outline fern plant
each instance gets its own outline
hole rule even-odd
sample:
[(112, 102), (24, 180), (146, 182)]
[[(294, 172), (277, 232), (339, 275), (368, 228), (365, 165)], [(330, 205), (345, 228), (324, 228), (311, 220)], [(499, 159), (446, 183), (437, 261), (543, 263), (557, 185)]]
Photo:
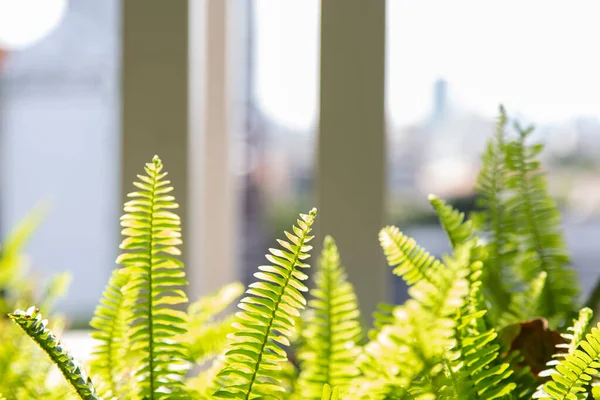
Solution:
[(187, 316), (183, 311), (175, 309), (175, 305), (186, 303), (187, 297), (182, 289), (187, 283), (182, 263), (175, 257), (181, 254), (177, 246), (182, 243), (179, 217), (170, 210), (178, 207), (173, 196), (169, 194), (173, 189), (166, 177), (161, 160), (155, 156), (152, 163), (148, 163), (145, 168), (146, 175), (138, 175), (139, 181), (133, 184), (140, 190), (127, 195), (133, 199), (124, 204), (125, 213), (121, 219), (122, 233), (125, 237), (120, 246), (124, 251), (116, 261), (124, 266), (120, 272), (126, 275), (127, 282), (122, 289), (123, 297), (131, 300), (130, 331), (128, 338), (132, 351), (139, 351), (139, 359), (134, 369), (138, 382), (139, 398), (162, 398), (179, 397), (188, 364), (184, 346), (174, 340), (186, 332)]
[(8, 400), (39, 398), (124, 399), (144, 400), (171, 399), (365, 399), (527, 399), (531, 398), (582, 399), (592, 395), (600, 369), (600, 326), (589, 329), (593, 311), (584, 307), (570, 329), (563, 326), (577, 311), (577, 288), (560, 228), (559, 212), (548, 191), (538, 158), (541, 146), (529, 143), (532, 131), (515, 125), (516, 138), (508, 139), (508, 118), (502, 108), (497, 128), (486, 149), (476, 188), (481, 210), (468, 217), (432, 194), (428, 199), (450, 241), (451, 253), (437, 259), (395, 226), (383, 227), (378, 238), (392, 272), (408, 284), (409, 300), (401, 305), (382, 304), (374, 314), (375, 325), (367, 332), (359, 323), (358, 299), (344, 271), (334, 239), (326, 236), (311, 290), (306, 286), (315, 210), (302, 214), (276, 248), (269, 249), (268, 264), (259, 266), (255, 282), (248, 286), (233, 315), (228, 309), (244, 292), (236, 282), (187, 306), (185, 270), (178, 258), (182, 236), (172, 189), (158, 157), (148, 163), (123, 211), (120, 267), (114, 270), (91, 322), (95, 344), (90, 365), (78, 365), (49, 330), (36, 307), (8, 315), (25, 336), (7, 335), (12, 348), (0, 345), (0, 361), (13, 362), (33, 354), (22, 339), (30, 338), (64, 374), (72, 394), (37, 381), (49, 368), (32, 355), (35, 365), (23, 370), (20, 379), (9, 378), (0, 362), (0, 388)]
[(285, 232), (289, 241), (279, 240), (282, 249), (271, 249), (267, 259), (273, 264), (261, 266), (255, 276), (259, 281), (250, 285), (246, 295), (238, 305), (242, 311), (238, 313), (238, 320), (233, 324), (238, 330), (232, 335), (236, 338), (225, 352), (225, 367), (219, 374), (228, 378), (226, 386), (216, 392), (214, 397), (248, 399), (266, 397), (275, 397), (275, 393), (281, 390), (281, 380), (277, 372), (281, 370), (281, 364), (286, 361), (287, 356), (283, 346), (289, 346), (295, 323), (293, 319), (299, 315), (299, 310), (305, 307), (306, 301), (302, 293), (308, 290), (302, 282), (309, 277), (301, 270), (310, 267), (304, 261), (309, 257), (308, 253), (312, 248), (308, 244), (313, 237), (309, 235), (316, 215), (315, 208), (308, 214), (303, 214), (292, 229), (293, 233)]
[(315, 276), (315, 287), (311, 290), (312, 298), (309, 302), (309, 308), (305, 321), (303, 346), (299, 349), (299, 357), (301, 361), (301, 371), (296, 385), (299, 399), (320, 399), (324, 385), (336, 388), (341, 394), (346, 393), (353, 380), (359, 376), (359, 371), (354, 361), (360, 352), (360, 343), (362, 339), (362, 329), (360, 325), (357, 299), (352, 286), (347, 280), (341, 265), (340, 256), (334, 240), (329, 236), (325, 238), (317, 272)]

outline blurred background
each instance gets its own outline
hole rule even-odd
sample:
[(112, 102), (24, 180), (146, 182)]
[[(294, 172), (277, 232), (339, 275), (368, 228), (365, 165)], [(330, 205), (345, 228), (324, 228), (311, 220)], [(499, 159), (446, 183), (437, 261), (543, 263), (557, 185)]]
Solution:
[[(67, 299), (58, 304), (78, 325), (88, 321), (113, 267), (120, 239), (118, 220), (124, 195), (143, 166), (156, 152), (162, 156), (178, 190), (186, 236), (186, 259), (195, 295), (218, 289), (214, 286), (236, 278), (247, 283), (266, 252), (293, 222), (296, 215), (318, 205), (325, 219), (318, 232), (327, 234), (328, 189), (346, 178), (354, 183), (356, 195), (347, 191), (347, 207), (368, 204), (346, 218), (358, 218), (356, 230), (345, 224), (338, 241), (352, 281), (361, 279), (361, 269), (377, 279), (359, 283), (359, 299), (370, 305), (385, 298), (402, 301), (406, 291), (376, 256), (370, 265), (353, 261), (377, 251), (376, 231), (361, 228), (361, 217), (377, 225), (396, 224), (436, 256), (449, 248), (426, 199), (433, 192), (466, 212), (474, 205), (473, 187), (485, 141), (493, 131), (498, 104), (504, 103), (511, 117), (536, 125), (536, 139), (546, 143), (544, 159), (552, 191), (563, 210), (564, 230), (585, 292), (590, 290), (598, 276), (600, 218), (600, 59), (595, 50), (600, 31), (600, 4), (592, 0), (574, 2), (442, 0), (321, 0), (175, 0), (108, 0), (34, 1), (0, 0), (0, 241), (35, 205), (46, 201), (50, 210), (28, 247), (34, 277), (41, 280), (59, 271), (70, 271), (74, 277)], [(357, 132), (322, 128), (342, 120), (351, 122), (366, 115), (381, 115), (380, 122), (365, 118)], [(45, 24), (51, 25), (43, 37), (18, 41)], [(328, 162), (344, 155), (358, 155), (333, 170)], [(361, 153), (361, 147), (380, 138), (384, 145)], [(45, 19), (36, 11), (44, 2), (48, 8)], [(349, 91), (338, 95), (333, 80)], [(360, 193), (376, 191), (373, 202)], [(364, 95), (368, 101), (353, 103), (350, 99)], [(356, 167), (368, 175), (352, 175)], [(365, 242), (364, 250), (349, 243)], [(325, 151), (333, 142), (337, 152)]]

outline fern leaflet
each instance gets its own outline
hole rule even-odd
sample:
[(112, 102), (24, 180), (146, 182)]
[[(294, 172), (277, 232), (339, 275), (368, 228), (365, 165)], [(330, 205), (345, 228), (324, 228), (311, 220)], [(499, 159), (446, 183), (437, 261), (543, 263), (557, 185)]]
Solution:
[(337, 387), (336, 387), (332, 390), (330, 386), (327, 384), (323, 385), (321, 400), (338, 400), (339, 398), (339, 391)]

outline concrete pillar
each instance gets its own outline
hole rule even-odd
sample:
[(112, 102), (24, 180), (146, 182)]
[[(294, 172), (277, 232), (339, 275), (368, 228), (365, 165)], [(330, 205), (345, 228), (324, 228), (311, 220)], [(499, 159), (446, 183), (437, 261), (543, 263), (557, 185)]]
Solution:
[(320, 89), (320, 124), (318, 140), (317, 173), (317, 190), (319, 214), (317, 221), (317, 232), (321, 241), (325, 234), (334, 235), (350, 279), (355, 286), (366, 322), (379, 301), (387, 300), (390, 287), (389, 276), (378, 242), (378, 233), (384, 222), (385, 167), (386, 163), (384, 89), (385, 43), (385, 0), (321, 0), (321, 66)]
[(184, 240), (183, 257), (187, 268), (191, 299), (216, 290), (222, 285), (238, 278), (235, 268), (237, 247), (234, 224), (236, 220), (233, 177), (230, 168), (230, 123), (233, 117), (230, 111), (229, 70), (228, 12), (231, 2), (219, 0), (166, 1), (162, 0), (128, 0), (122, 2), (123, 12), (122, 118), (123, 140), (123, 195), (131, 189), (131, 183), (154, 154), (160, 155), (176, 189), (175, 195), (180, 205), (179, 213), (182, 219)]
[(143, 172), (144, 163), (149, 162), (156, 153), (160, 156), (175, 188), (175, 196), (180, 206), (178, 213), (183, 221), (184, 242), (187, 236), (188, 206), (188, 60), (188, 1), (166, 2), (162, 0), (128, 0), (122, 2), (122, 102), (121, 114), (122, 128), (122, 184), (123, 200), (127, 193), (133, 190), (132, 182), (137, 179), (135, 175)]

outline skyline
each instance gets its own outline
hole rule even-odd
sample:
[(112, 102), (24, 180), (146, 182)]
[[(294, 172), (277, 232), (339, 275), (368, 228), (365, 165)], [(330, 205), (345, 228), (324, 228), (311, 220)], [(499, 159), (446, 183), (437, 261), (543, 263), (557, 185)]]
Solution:
[[(537, 0), (481, 2), (476, 0), (456, 0), (451, 3), (441, 0), (388, 0), (387, 20), (386, 101), (388, 115), (394, 125), (402, 126), (418, 122), (428, 116), (433, 106), (433, 86), (436, 79), (445, 79), (449, 84), (449, 96), (451, 103), (462, 110), (493, 118), (502, 102), (511, 114), (521, 116), (525, 123), (550, 124), (577, 117), (600, 117), (600, 57), (593, 52), (596, 37), (600, 37), (600, 25), (595, 24), (594, 17), (600, 14), (600, 4), (592, 0), (578, 0), (568, 3)], [(258, 0), (255, 7), (255, 66), (256, 99), (268, 116), (292, 129), (305, 130), (315, 125), (318, 108), (318, 93), (319, 1), (281, 2)]]

